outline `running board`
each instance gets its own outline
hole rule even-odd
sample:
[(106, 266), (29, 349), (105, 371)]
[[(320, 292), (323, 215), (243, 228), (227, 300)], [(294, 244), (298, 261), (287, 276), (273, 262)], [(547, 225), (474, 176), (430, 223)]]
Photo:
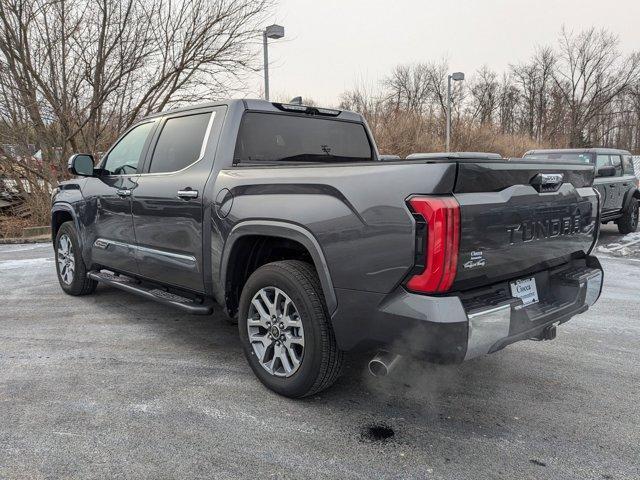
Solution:
[(88, 277), (99, 282), (143, 297), (163, 304), (175, 307), (187, 313), (199, 315), (208, 315), (213, 313), (213, 303), (198, 303), (196, 300), (165, 291), (153, 286), (144, 286), (137, 280), (131, 277), (93, 270), (87, 273)]

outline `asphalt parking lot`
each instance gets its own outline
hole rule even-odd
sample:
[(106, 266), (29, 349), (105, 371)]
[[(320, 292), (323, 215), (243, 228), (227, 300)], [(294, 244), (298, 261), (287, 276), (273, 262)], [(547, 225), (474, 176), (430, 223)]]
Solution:
[(640, 242), (626, 247), (606, 247), (623, 241), (609, 226), (601, 237), (605, 283), (603, 294), (597, 306), (560, 328), (553, 342), (521, 342), (493, 355), (455, 367), (429, 366), (405, 360), (392, 376), (379, 381), (365, 373), (366, 358), (350, 357), (347, 371), (332, 389), (302, 401), (287, 400), (263, 388), (244, 361), (236, 330), (219, 315), (207, 317), (190, 316), (101, 285), (94, 296), (75, 298), (64, 295), (56, 282), (52, 248), (48, 245), (0, 245), (0, 478), (367, 478), (465, 478), (600, 479), (640, 478)]

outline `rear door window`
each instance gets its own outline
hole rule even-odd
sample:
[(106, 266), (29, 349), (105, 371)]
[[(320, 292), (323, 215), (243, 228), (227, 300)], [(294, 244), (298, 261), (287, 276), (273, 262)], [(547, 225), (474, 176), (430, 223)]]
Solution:
[(363, 124), (330, 119), (292, 115), (249, 112), (244, 115), (238, 136), (234, 157), (234, 164), (277, 164), (355, 162), (373, 160), (373, 151)]
[(625, 175), (634, 175), (634, 171), (632, 157), (628, 155), (626, 155), (622, 157), (623, 172)]
[(148, 173), (155, 173), (174, 172), (182, 169), (192, 164), (200, 158), (205, 149), (205, 137), (213, 112), (202, 113), (170, 118), (165, 121), (154, 149)]
[(611, 165), (615, 167), (616, 171), (616, 176), (622, 176), (623, 172), (622, 164), (620, 155), (610, 155), (611, 163)]

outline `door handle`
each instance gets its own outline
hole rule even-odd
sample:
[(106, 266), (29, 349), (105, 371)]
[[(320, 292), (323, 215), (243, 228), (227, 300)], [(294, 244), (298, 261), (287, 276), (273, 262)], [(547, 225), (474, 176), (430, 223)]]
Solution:
[(198, 190), (186, 189), (184, 190), (179, 190), (176, 195), (180, 198), (185, 199), (190, 199), (197, 198), (198, 196)]
[(116, 191), (117, 195), (124, 198), (125, 197), (127, 197), (131, 195), (131, 190), (129, 189), (117, 189)]

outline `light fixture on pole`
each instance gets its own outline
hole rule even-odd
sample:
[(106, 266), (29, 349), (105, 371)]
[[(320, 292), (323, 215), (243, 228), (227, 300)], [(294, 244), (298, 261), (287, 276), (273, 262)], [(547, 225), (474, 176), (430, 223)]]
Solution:
[(279, 39), (284, 37), (284, 27), (279, 25), (274, 24), (274, 25), (267, 26), (263, 32), (263, 42), (264, 64), (264, 80), (265, 86), (264, 91), (265, 99), (269, 101), (269, 83), (268, 60), (268, 39)]
[(449, 152), (450, 150), (451, 120), (451, 107), (452, 85), (452, 81), (463, 81), (465, 77), (464, 72), (455, 72), (455, 73), (448, 75), (447, 98), (446, 125), (446, 151)]

